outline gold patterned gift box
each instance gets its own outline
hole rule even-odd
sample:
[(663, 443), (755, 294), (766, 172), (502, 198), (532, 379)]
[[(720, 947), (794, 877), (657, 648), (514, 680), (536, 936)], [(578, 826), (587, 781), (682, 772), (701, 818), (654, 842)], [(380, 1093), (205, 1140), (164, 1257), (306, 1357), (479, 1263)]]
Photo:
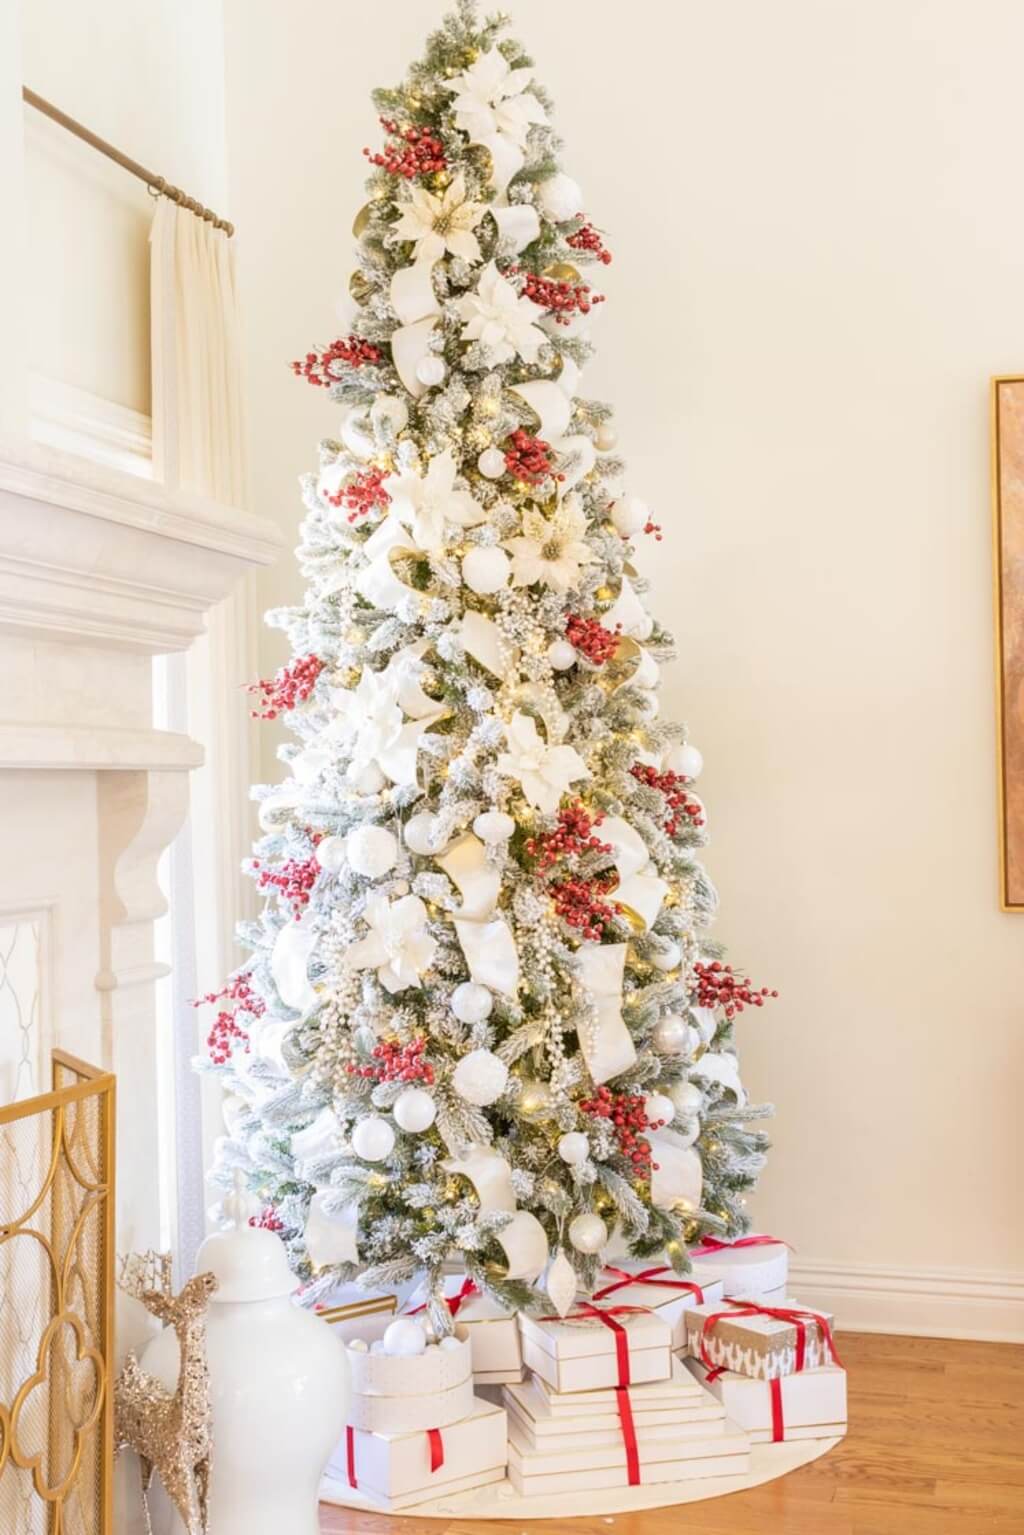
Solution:
[(832, 1334), (832, 1314), (809, 1311), (791, 1299), (778, 1306), (767, 1306), (759, 1300), (728, 1296), (723, 1303), (691, 1307), (686, 1316), (688, 1351), (711, 1370), (729, 1370), (752, 1379), (771, 1380), (834, 1363), (836, 1358)]

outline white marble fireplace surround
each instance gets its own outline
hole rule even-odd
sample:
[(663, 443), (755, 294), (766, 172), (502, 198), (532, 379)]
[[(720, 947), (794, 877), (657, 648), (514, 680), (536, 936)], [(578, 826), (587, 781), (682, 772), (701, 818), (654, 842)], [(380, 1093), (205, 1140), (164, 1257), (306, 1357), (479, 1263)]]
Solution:
[[(153, 923), (166, 907), (156, 876), (158, 859), (182, 825), (188, 807), (190, 770), (202, 762), (202, 747), (186, 735), (153, 729), (152, 657), (187, 649), (204, 628), (204, 617), (250, 569), (276, 559), (281, 537), (268, 520), (16, 437), (0, 438), (0, 927), (30, 926), (39, 958), (38, 1015), (31, 1044), (40, 1057), (33, 1077), (46, 1086), (44, 1053), (53, 1043), (116, 1072), (118, 1079), (118, 1246), (122, 1250), (155, 1246), (159, 1240), (156, 1183), (158, 1148), (155, 982), (165, 971), (154, 959)], [(216, 828), (199, 827), (199, 835), (216, 836)]]

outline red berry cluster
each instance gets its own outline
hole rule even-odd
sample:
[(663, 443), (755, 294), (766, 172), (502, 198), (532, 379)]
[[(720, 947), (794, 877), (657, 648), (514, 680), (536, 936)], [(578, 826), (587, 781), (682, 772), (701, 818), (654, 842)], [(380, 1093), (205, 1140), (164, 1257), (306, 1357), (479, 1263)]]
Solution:
[[(504, 451), (507, 470), (517, 479), (531, 485), (539, 484), (554, 472), (550, 444), (537, 437), (532, 436), (520, 428), (512, 434)], [(565, 475), (556, 475), (557, 480), (563, 480)]]
[(314, 855), (302, 860), (290, 859), (276, 868), (261, 867), (260, 859), (252, 859), (252, 867), (259, 870), (258, 883), (260, 889), (275, 889), (283, 899), (291, 904), (293, 918), (298, 918), (308, 904), (311, 892), (321, 871), (320, 865)]
[(658, 542), (662, 541), (663, 535), (663, 531), (661, 526), (649, 518), (642, 530), (647, 535), (653, 534)]
[(422, 1081), (429, 1086), (434, 1084), (434, 1067), (423, 1058), (426, 1047), (426, 1037), (419, 1036), (402, 1047), (397, 1040), (385, 1040), (373, 1048), (371, 1063), (360, 1067), (350, 1062), (346, 1068), (349, 1073), (380, 1082), (400, 1080), (406, 1082)]
[(603, 264), (610, 265), (613, 259), (612, 254), (604, 245), (601, 235), (589, 222), (585, 222), (579, 230), (567, 238), (567, 244), (574, 249), (588, 252)]
[(525, 276), (524, 295), (553, 316), (558, 324), (567, 325), (574, 314), (589, 314), (593, 306), (605, 301), (604, 296), (593, 293), (588, 284), (575, 284), (547, 278), (527, 272)]
[(277, 671), (273, 679), (262, 679), (248, 686), (248, 691), (260, 694), (260, 708), (250, 711), (252, 717), (273, 720), (283, 711), (290, 711), (309, 698), (325, 663), (318, 657), (311, 654), (297, 659)]
[(445, 170), (447, 165), (441, 140), (428, 130), (410, 125), (404, 129), (395, 120), (381, 117), (380, 121), (383, 128), (396, 142), (385, 146), (383, 152), (373, 153), (365, 146), (363, 152), (371, 164), (394, 176), (411, 179)]
[(277, 1233), (284, 1231), (284, 1226), (273, 1207), (268, 1206), (257, 1216), (249, 1217), (248, 1226)]
[(390, 505), (390, 496), (383, 486), (383, 472), (378, 469), (369, 469), (356, 475), (352, 481), (336, 493), (325, 497), (335, 507), (344, 507), (349, 510), (348, 522), (352, 523), (376, 509), (383, 511)]
[(645, 1099), (641, 1096), (627, 1093), (614, 1094), (606, 1085), (598, 1088), (594, 1098), (580, 1101), (577, 1105), (580, 1111), (592, 1117), (609, 1120), (613, 1126), (619, 1151), (633, 1164), (634, 1172), (640, 1178), (647, 1178), (651, 1171), (658, 1170), (658, 1164), (653, 1163), (651, 1145), (642, 1132), (661, 1128), (665, 1121), (652, 1121), (647, 1118)]
[(208, 1033), (206, 1042), (211, 1061), (216, 1065), (227, 1064), (236, 1045), (244, 1042), (245, 1053), (249, 1051), (249, 1035), (237, 1022), (237, 1013), (245, 1012), (256, 1018), (262, 1016), (266, 1009), (265, 1001), (252, 991), (247, 973), (233, 978), (226, 987), (218, 992), (206, 994), (192, 1004), (197, 1007), (205, 1003), (212, 1004), (227, 999), (238, 1005), (233, 1009), (222, 1008), (218, 1013)]
[(618, 882), (618, 875), (612, 872), (588, 880), (570, 877), (550, 884), (549, 890), (557, 914), (570, 926), (577, 930), (585, 940), (600, 942), (604, 936), (606, 926), (615, 919), (619, 909), (615, 903), (609, 903), (606, 899)]
[(665, 830), (669, 836), (674, 836), (679, 828), (681, 815), (687, 817), (692, 827), (704, 826), (703, 809), (698, 802), (689, 798), (684, 787), (687, 781), (684, 777), (668, 770), (660, 772), (651, 765), (636, 763), (629, 769), (633, 777), (650, 788), (659, 790), (665, 797), (668, 814), (665, 823)]
[(621, 637), (621, 625), (617, 625), (614, 631), (607, 629), (595, 618), (588, 619), (578, 615), (570, 615), (566, 624), (566, 638), (573, 647), (582, 654), (595, 666), (602, 666), (616, 653)]
[(339, 338), (325, 348), (307, 353), (305, 359), (291, 362), (292, 371), (316, 387), (328, 387), (336, 381), (338, 374), (334, 369), (337, 364), (357, 369), (367, 365), (379, 363), (382, 359), (382, 354), (376, 346), (353, 334), (345, 338)]
[(576, 858), (587, 852), (611, 853), (612, 847), (594, 835), (594, 829), (604, 821), (603, 813), (591, 814), (580, 801), (576, 801), (558, 811), (558, 827), (554, 830), (526, 840), (525, 849), (529, 856), (538, 860), (540, 873), (544, 873), (563, 858)]
[(754, 988), (745, 976), (719, 961), (714, 961), (709, 964), (696, 963), (694, 968), (698, 981), (698, 1005), (713, 1008), (721, 1005), (728, 1019), (742, 1012), (745, 1006), (763, 1006), (766, 998), (778, 998), (778, 991), (767, 988)]

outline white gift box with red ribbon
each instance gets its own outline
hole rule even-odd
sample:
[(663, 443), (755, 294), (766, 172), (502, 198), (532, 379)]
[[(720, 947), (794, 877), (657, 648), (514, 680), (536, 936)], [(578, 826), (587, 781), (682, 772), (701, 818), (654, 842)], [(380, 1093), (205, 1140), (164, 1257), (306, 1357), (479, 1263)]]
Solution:
[(581, 1302), (564, 1318), (519, 1316), (524, 1362), (559, 1392), (587, 1391), (669, 1379), (672, 1373), (671, 1326), (653, 1311), (614, 1302), (596, 1304)]
[(598, 1304), (620, 1302), (644, 1307), (653, 1311), (671, 1327), (672, 1350), (684, 1349), (687, 1343), (686, 1315), (696, 1305), (720, 1302), (723, 1292), (721, 1280), (702, 1283), (693, 1278), (678, 1275), (668, 1266), (648, 1264), (639, 1268), (605, 1266), (591, 1299)]
[[(445, 1297), (454, 1322), (456, 1336), (468, 1340), (471, 1348), (473, 1378), (477, 1385), (494, 1385), (520, 1382), (524, 1376), (518, 1317), (490, 1296), (481, 1292), (472, 1280), (463, 1275), (445, 1276), (443, 1281)], [(427, 1299), (426, 1288), (420, 1287), (410, 1299), (410, 1314), (421, 1314)]]
[(716, 1397), (729, 1417), (745, 1430), (753, 1442), (779, 1442), (785, 1440), (829, 1438), (840, 1436), (845, 1432), (847, 1417), (847, 1386), (845, 1369), (837, 1365), (828, 1365), (768, 1381), (753, 1378), (729, 1371), (711, 1371), (698, 1360), (687, 1360), (687, 1367), (697, 1382)]
[[(622, 1420), (615, 1390), (562, 1394), (554, 1393), (535, 1375), (523, 1384), (504, 1387), (503, 1402), (509, 1414), (510, 1432), (515, 1428), (521, 1448), (536, 1452), (555, 1448), (606, 1445), (619, 1446), (622, 1441)], [(651, 1440), (706, 1436), (725, 1419), (725, 1409), (709, 1392), (702, 1389), (679, 1360), (674, 1362), (672, 1380), (629, 1388), (632, 1417), (637, 1434)], [(661, 1395), (647, 1395), (661, 1387)]]
[(653, 1438), (639, 1431), (633, 1456), (621, 1441), (617, 1445), (602, 1442), (556, 1447), (537, 1454), (521, 1445), (516, 1426), (512, 1427), (509, 1448), (508, 1477), (516, 1491), (522, 1495), (541, 1497), (551, 1493), (667, 1483), (708, 1477), (743, 1476), (749, 1469), (749, 1438), (740, 1428), (724, 1419), (708, 1426), (708, 1432), (689, 1437), (678, 1434), (672, 1439)]
[(788, 1282), (789, 1249), (786, 1243), (768, 1234), (750, 1234), (730, 1241), (707, 1236), (689, 1250), (693, 1279), (702, 1284), (706, 1281), (720, 1281), (726, 1294), (739, 1294), (762, 1297), (769, 1291), (784, 1292)]
[(432, 1499), (504, 1480), (507, 1460), (507, 1421), (504, 1409), (477, 1398), (468, 1417), (447, 1427), (404, 1433), (368, 1432), (349, 1426), (327, 1469), (326, 1496), (335, 1491), (342, 1499), (356, 1492), (384, 1511), (398, 1511)]

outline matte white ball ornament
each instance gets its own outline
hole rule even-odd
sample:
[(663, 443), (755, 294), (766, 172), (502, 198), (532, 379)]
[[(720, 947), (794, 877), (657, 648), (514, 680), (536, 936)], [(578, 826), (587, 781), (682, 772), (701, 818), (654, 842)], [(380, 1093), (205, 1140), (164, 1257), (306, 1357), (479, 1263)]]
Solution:
[(486, 479), (497, 480), (506, 472), (507, 466), (504, 453), (496, 447), (489, 447), (480, 454), (477, 461), (477, 468)]
[(383, 1335), (384, 1353), (391, 1356), (410, 1357), (421, 1355), (426, 1350), (427, 1338), (425, 1329), (415, 1318), (401, 1317), (390, 1323)]
[(470, 549), (463, 558), (461, 566), (463, 579), (471, 591), (478, 595), (492, 595), (507, 586), (512, 568), (508, 555), (498, 545), (488, 546), (476, 546)]
[(490, 1050), (479, 1049), (470, 1052), (459, 1061), (453, 1073), (453, 1083), (456, 1091), (463, 1100), (474, 1106), (483, 1108), (493, 1104), (504, 1092), (508, 1079), (508, 1070), (504, 1062)]
[(558, 223), (567, 222), (583, 211), (583, 193), (579, 184), (567, 174), (561, 172), (540, 182), (537, 200), (542, 211), (549, 220)]
[(651, 1123), (659, 1121), (670, 1124), (675, 1116), (675, 1105), (671, 1097), (661, 1093), (652, 1093), (645, 1098), (645, 1112), (648, 1119)]
[(703, 1091), (693, 1082), (686, 1081), (674, 1084), (669, 1090), (669, 1094), (678, 1114), (686, 1118), (694, 1117), (703, 1105)]
[(431, 354), (422, 358), (416, 367), (416, 378), (423, 384), (429, 387), (434, 387), (440, 385), (447, 375), (447, 368), (443, 359), (435, 354)]
[(356, 1123), (351, 1134), (351, 1141), (354, 1152), (363, 1160), (373, 1162), (383, 1161), (391, 1154), (395, 1143), (395, 1133), (388, 1121), (376, 1115), (368, 1115)]
[(547, 657), (552, 667), (557, 671), (565, 671), (572, 667), (578, 661), (578, 656), (574, 646), (568, 640), (560, 639), (553, 642), (548, 648)]
[(347, 836), (346, 849), (349, 865), (356, 874), (376, 879), (381, 877), (393, 868), (397, 860), (398, 842), (393, 833), (384, 827), (368, 825), (354, 828)]
[(596, 435), (596, 446), (599, 452), (606, 453), (614, 450), (618, 444), (618, 433), (610, 421), (602, 421), (599, 426)]
[(481, 1022), (489, 1016), (493, 1008), (493, 996), (486, 986), (471, 981), (462, 983), (454, 989), (451, 1000), (452, 1011), (460, 1022), (474, 1024)]
[(422, 1089), (410, 1087), (404, 1090), (395, 1102), (393, 1109), (393, 1116), (400, 1129), (408, 1133), (418, 1134), (427, 1130), (434, 1122), (436, 1115), (436, 1107), (433, 1097)]
[(430, 840), (436, 825), (435, 817), (428, 812), (420, 812), (409, 819), (404, 828), (403, 835), (406, 845), (413, 853), (425, 856), (435, 852)]
[(654, 1047), (659, 1053), (667, 1055), (678, 1055), (684, 1053), (688, 1047), (690, 1026), (681, 1015), (671, 1013), (662, 1017), (655, 1026), (652, 1036)]
[(649, 520), (650, 514), (648, 504), (638, 497), (628, 496), (615, 501), (610, 510), (610, 518), (616, 531), (625, 538), (640, 532)]
[(574, 1217), (569, 1226), (569, 1236), (573, 1246), (582, 1253), (591, 1254), (597, 1253), (607, 1244), (609, 1237), (608, 1229), (601, 1217), (593, 1213), (585, 1213)]
[(315, 856), (321, 868), (330, 873), (338, 873), (344, 863), (346, 855), (346, 838), (339, 836), (330, 836), (325, 838), (318, 844)]
[(511, 838), (515, 830), (515, 821), (511, 816), (503, 812), (493, 810), (479, 814), (472, 823), (473, 832), (484, 842), (489, 845), (499, 844)]
[(699, 777), (704, 766), (701, 752), (694, 746), (687, 744), (674, 746), (668, 751), (664, 759), (665, 768), (675, 773), (693, 780)]
[(651, 956), (651, 962), (659, 971), (668, 972), (676, 968), (681, 963), (682, 955), (681, 946), (673, 940), (665, 940)]
[(567, 1165), (579, 1165), (586, 1159), (589, 1153), (589, 1144), (587, 1136), (581, 1132), (569, 1132), (562, 1135), (558, 1141), (557, 1148), (560, 1157)]

